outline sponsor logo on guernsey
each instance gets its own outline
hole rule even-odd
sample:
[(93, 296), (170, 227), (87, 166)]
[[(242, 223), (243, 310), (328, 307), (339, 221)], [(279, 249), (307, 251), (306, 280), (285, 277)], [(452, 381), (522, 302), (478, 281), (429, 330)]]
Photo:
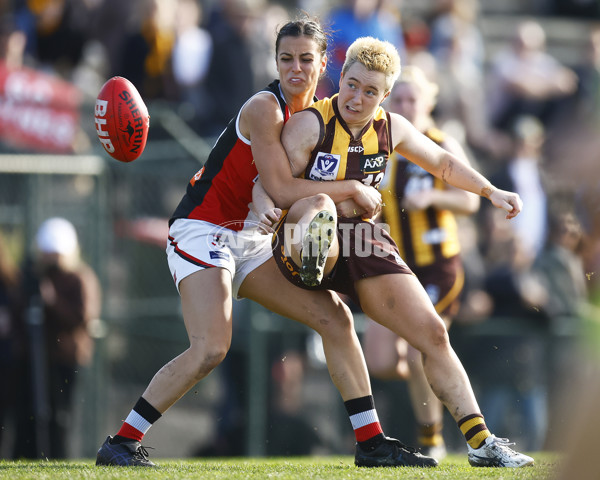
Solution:
[(319, 152), (311, 169), (309, 176), (310, 179), (315, 180), (334, 180), (336, 179), (340, 164), (340, 155), (336, 155), (329, 153)]
[(364, 155), (360, 157), (360, 171), (366, 174), (373, 173), (377, 173), (383, 171), (385, 168), (387, 160), (387, 155), (379, 153), (378, 154)]
[(225, 260), (229, 259), (229, 255), (227, 252), (223, 251), (209, 251), (210, 258), (213, 259), (221, 259)]
[(349, 146), (348, 151), (348, 153), (361, 153), (364, 151), (364, 147), (360, 145), (356, 146)]

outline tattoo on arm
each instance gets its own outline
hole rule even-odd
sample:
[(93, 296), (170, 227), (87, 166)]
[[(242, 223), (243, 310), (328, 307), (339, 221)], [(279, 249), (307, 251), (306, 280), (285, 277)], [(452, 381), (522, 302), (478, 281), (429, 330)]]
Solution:
[(443, 169), (441, 173), (442, 180), (449, 184), (448, 179), (452, 174), (454, 166), (453, 160), (449, 160), (448, 163)]

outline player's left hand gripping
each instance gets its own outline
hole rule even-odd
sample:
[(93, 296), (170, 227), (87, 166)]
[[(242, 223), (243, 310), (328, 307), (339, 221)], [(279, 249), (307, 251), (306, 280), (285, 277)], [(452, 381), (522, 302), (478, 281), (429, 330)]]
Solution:
[(504, 209), (508, 212), (506, 219), (511, 219), (515, 217), (519, 214), (522, 209), (523, 205), (522, 201), (520, 197), (517, 193), (500, 190), (498, 189), (491, 194), (490, 199), (494, 206)]

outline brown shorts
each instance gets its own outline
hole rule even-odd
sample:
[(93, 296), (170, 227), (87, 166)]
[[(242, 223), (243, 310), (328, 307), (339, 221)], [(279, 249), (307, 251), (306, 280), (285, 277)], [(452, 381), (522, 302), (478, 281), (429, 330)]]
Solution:
[(310, 290), (332, 290), (347, 295), (360, 307), (360, 303), (355, 288), (355, 281), (374, 276), (389, 274), (414, 274), (400, 256), (396, 244), (386, 231), (377, 225), (357, 218), (353, 219), (338, 217), (337, 235), (340, 251), (339, 258), (330, 274), (322, 280), (321, 285), (314, 287), (308, 287), (302, 281), (299, 274), (300, 268), (291, 258), (285, 255), (284, 238), (286, 216), (284, 216), (277, 225), (275, 234), (273, 238), (273, 254), (276, 262), (285, 277), (294, 284), (302, 288)]
[(432, 301), (439, 315), (451, 317), (457, 314), (460, 304), (459, 297), (463, 289), (464, 283), (464, 271), (460, 257), (459, 255), (422, 267), (417, 267), (413, 266), (412, 270), (420, 281)]

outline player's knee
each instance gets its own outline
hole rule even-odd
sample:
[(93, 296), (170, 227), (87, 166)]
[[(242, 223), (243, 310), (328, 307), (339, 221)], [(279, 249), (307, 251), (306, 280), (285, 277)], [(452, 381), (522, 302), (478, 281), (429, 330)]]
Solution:
[(296, 216), (301, 217), (307, 209), (311, 209), (322, 210), (327, 209), (335, 211), (335, 204), (331, 198), (327, 195), (322, 193), (304, 198), (296, 202), (290, 209), (288, 214), (288, 218), (292, 218)]
[(335, 204), (332, 199), (328, 195), (323, 193), (320, 193), (312, 197), (312, 201), (315, 208), (320, 209), (335, 209)]
[(428, 336), (429, 342), (434, 349), (446, 348), (450, 346), (450, 341), (448, 333), (446, 326), (441, 318), (438, 317), (430, 322), (430, 327), (428, 332)]
[(321, 317), (319, 321), (319, 332), (322, 337), (331, 337), (342, 338), (354, 332), (354, 323), (352, 313), (348, 306), (340, 300), (337, 302), (329, 306), (329, 308), (320, 312)]
[(225, 359), (229, 349), (229, 344), (215, 342), (210, 345), (205, 345), (203, 349), (198, 348), (194, 349), (195, 366), (194, 368), (196, 375), (199, 379), (203, 378), (207, 375)]

